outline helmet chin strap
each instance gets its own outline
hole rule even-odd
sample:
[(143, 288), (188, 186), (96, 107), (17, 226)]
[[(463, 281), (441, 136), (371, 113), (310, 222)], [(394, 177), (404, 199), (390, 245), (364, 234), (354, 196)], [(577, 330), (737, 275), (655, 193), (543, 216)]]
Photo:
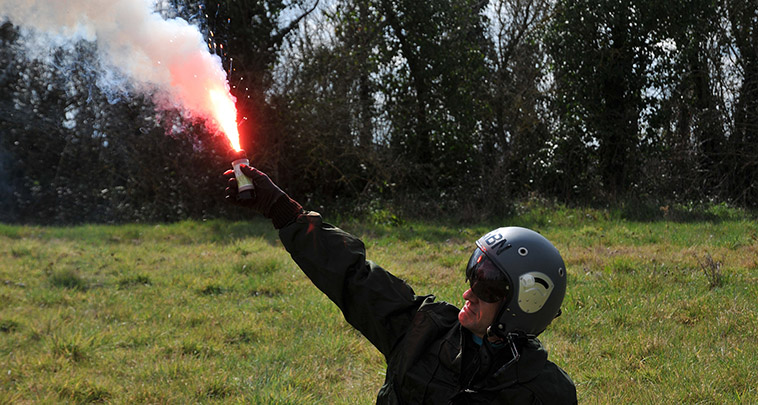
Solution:
[(506, 308), (506, 299), (501, 301), (501, 302), (497, 312), (497, 316), (495, 318), (495, 322), (487, 328), (487, 332), (485, 338), (487, 341), (491, 337), (495, 337), (509, 347), (513, 357), (499, 369), (502, 370), (519, 361), (520, 355), (514, 339), (522, 334), (516, 332), (506, 332), (506, 324), (501, 320)]
[(506, 332), (506, 326), (502, 319), (504, 313), (506, 308), (506, 303), (508, 300), (508, 298), (501, 300), (496, 315), (494, 323), (487, 328), (486, 338), (496, 337), (500, 340), (508, 340), (508, 335)]
[(483, 344), (488, 346), (492, 345), (487, 337), (494, 336), (498, 337), (500, 342), (501, 342), (510, 349), (512, 357), (498, 369), (498, 373), (517, 363), (520, 358), (520, 353), (516, 345), (515, 341), (517, 337), (522, 335), (514, 331), (509, 333), (504, 332), (505, 328), (503, 324), (498, 324), (497, 327), (490, 326), (487, 331)]

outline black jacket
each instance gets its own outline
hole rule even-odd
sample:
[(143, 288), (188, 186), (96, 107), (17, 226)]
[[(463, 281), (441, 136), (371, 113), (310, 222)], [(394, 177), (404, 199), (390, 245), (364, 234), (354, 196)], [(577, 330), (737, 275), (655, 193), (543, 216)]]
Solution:
[(319, 213), (307, 212), (298, 216), (296, 221), (280, 229), (280, 237), (285, 247), (308, 277), (341, 309), (346, 320), (372, 342), (385, 357), (387, 364), (386, 380), (377, 397), (377, 404), (468, 404), (491, 403), (546, 404), (577, 403), (575, 386), (565, 372), (547, 359), (547, 353), (537, 339), (524, 339), (516, 343), (520, 357), (514, 363), (510, 348), (495, 349), (488, 344), (476, 345), (469, 331), (461, 327), (457, 317), (459, 309), (445, 302), (435, 302), (434, 296), (417, 296), (406, 283), (365, 258), (364, 244), (354, 236), (323, 222)]

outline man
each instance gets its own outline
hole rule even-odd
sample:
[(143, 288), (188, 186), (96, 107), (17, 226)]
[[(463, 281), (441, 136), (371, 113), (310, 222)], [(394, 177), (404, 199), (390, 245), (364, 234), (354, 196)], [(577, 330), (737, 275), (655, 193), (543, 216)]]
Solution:
[(515, 227), (496, 229), (479, 239), (466, 269), (466, 279), (471, 285), (464, 293), (465, 304), (461, 310), (450, 304), (435, 301), (434, 296), (417, 296), (407, 284), (365, 258), (365, 248), (360, 239), (324, 222), (319, 214), (306, 211), (271, 181), (268, 176), (254, 168), (242, 166), (241, 171), (252, 180), (256, 190), (253, 198), (240, 198), (233, 172), (227, 171), (226, 199), (255, 209), (271, 219), (285, 248), (311, 281), (340, 308), (346, 320), (366, 337), (387, 359), (386, 381), (378, 393), (377, 404), (553, 404), (577, 402), (575, 386), (566, 373), (547, 359), (547, 352), (536, 338), (559, 313), (566, 286), (566, 270), (561, 256), (549, 241), (535, 232)]

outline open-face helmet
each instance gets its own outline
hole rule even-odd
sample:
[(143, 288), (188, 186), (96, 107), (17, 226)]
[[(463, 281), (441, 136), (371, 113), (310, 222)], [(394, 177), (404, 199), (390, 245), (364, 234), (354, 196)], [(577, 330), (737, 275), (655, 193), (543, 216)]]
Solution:
[(469, 260), (466, 271), (466, 278), (476, 296), (486, 302), (500, 302), (498, 313), (489, 332), (502, 336), (513, 334), (524, 334), (528, 336), (538, 336), (560, 313), (560, 308), (565, 295), (567, 274), (564, 262), (558, 250), (545, 238), (537, 232), (522, 227), (502, 227), (489, 232), (476, 241), (477, 246)]

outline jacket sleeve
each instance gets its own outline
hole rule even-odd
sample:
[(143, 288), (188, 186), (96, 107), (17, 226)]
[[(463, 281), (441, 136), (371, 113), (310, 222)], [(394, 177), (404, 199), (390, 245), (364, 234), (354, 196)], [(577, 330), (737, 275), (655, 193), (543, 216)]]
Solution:
[(314, 212), (307, 212), (302, 214), (292, 223), (280, 229), (280, 238), (283, 244), (294, 260), (315, 285), (333, 301), (341, 310), (346, 320), (372, 342), (385, 356), (389, 356), (392, 349), (410, 326), (414, 315), (424, 298), (415, 296), (414, 292), (406, 283), (365, 258), (365, 248), (363, 242), (356, 237), (338, 228), (322, 222), (321, 216)]

